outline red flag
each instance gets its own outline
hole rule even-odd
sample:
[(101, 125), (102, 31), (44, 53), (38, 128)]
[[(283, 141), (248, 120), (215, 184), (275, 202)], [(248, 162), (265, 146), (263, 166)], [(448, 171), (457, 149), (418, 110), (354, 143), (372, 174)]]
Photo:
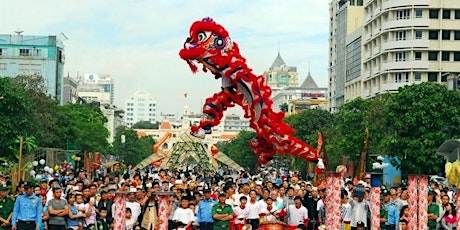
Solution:
[(185, 93), (184, 94), (184, 98), (187, 98), (187, 95), (189, 94)]

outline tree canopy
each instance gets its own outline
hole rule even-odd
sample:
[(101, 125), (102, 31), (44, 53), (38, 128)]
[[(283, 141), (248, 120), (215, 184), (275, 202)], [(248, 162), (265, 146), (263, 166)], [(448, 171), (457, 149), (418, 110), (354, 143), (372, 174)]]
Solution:
[(9, 147), (14, 145), (15, 140), (20, 136), (34, 138), (38, 147), (53, 148), (61, 148), (66, 149), (68, 143), (71, 142), (83, 151), (103, 152), (110, 147), (107, 138), (109, 134), (107, 128), (103, 127), (107, 120), (103, 115), (99, 107), (82, 104), (71, 104), (60, 106), (57, 100), (52, 99), (45, 94), (44, 79), (39, 76), (19, 76), (14, 78), (4, 77), (0, 79), (0, 126), (0, 157), (5, 157), (11, 159), (15, 159), (14, 154)]
[[(152, 148), (155, 142), (150, 136), (139, 137), (136, 131), (129, 127), (121, 126), (116, 128), (115, 140), (112, 149), (111, 154), (118, 157), (121, 161), (128, 165), (136, 165), (153, 153)], [(125, 134), (124, 143), (121, 142), (121, 136)]]

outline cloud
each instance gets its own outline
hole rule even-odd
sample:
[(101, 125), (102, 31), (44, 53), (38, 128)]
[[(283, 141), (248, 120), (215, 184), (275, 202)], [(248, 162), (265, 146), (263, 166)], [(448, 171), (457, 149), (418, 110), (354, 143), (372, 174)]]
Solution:
[[(115, 101), (117, 106), (124, 107), (124, 100), (141, 87), (154, 96), (158, 100), (159, 111), (169, 113), (178, 113), (183, 111), (183, 106), (187, 104), (193, 112), (198, 112), (205, 98), (220, 90), (220, 83), (209, 74), (192, 75), (186, 63), (179, 58), (178, 53), (188, 33), (189, 27), (193, 21), (209, 16), (213, 18), (228, 30), (233, 40), (239, 44), (241, 51), (256, 74), (261, 74), (270, 66), (277, 54), (279, 43), (282, 56), (287, 64), (297, 66), (301, 80), (305, 79), (310, 65), (312, 75), (320, 86), (327, 87), (329, 11), (327, 1), (302, 0), (268, 1), (250, 1), (238, 0), (206, 1), (202, 0), (188, 1), (171, 0), (147, 1), (137, 0), (133, 1), (109, 0), (90, 1), (86, 0), (64, 2), (55, 0), (32, 1), (20, 0), (11, 1), (0, 0), (0, 34), (11, 34), (18, 28), (24, 29), (24, 35), (57, 35), (62, 32), (70, 39), (64, 41), (66, 49), (66, 71), (72, 75), (88, 73), (109, 73), (115, 80)], [(188, 99), (183, 98), (184, 92), (188, 92)]]

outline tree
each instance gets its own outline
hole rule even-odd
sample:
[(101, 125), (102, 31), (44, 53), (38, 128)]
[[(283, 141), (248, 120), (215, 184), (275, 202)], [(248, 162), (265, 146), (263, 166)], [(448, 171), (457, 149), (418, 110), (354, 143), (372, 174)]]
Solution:
[(280, 110), (283, 112), (288, 112), (288, 104), (285, 102), (284, 102), (280, 105), (279, 106)]
[[(300, 139), (304, 141), (314, 148), (316, 148), (318, 143), (318, 133), (319, 131), (323, 132), (323, 142), (326, 146), (326, 151), (329, 156), (334, 153), (329, 151), (329, 150), (334, 131), (334, 115), (329, 112), (325, 110), (315, 109), (307, 109), (298, 114), (291, 115), (285, 118), (285, 122), (295, 129), (295, 136)], [(291, 166), (298, 169), (305, 169), (305, 162), (299, 161), (294, 160), (294, 164), (296, 164)], [(330, 156), (328, 157), (329, 165), (333, 165), (338, 164), (337, 159), (341, 159), (338, 157), (334, 157)]]
[[(112, 153), (113, 155), (118, 156), (119, 159), (126, 164), (136, 165), (147, 157), (152, 154), (152, 147), (155, 142), (150, 136), (142, 137), (138, 137), (137, 132), (130, 128), (124, 126), (120, 126), (116, 128), (115, 140), (113, 144)], [(121, 144), (121, 136), (124, 135), (125, 142)]]
[(250, 148), (248, 143), (256, 136), (255, 132), (249, 131), (240, 131), (237, 137), (227, 142), (220, 142), (216, 145), (220, 151), (226, 154), (243, 168), (249, 168), (253, 170), (257, 168), (257, 162), (258, 160), (251, 148)]
[(14, 82), (12, 78), (4, 77), (0, 79), (0, 145), (0, 156), (2, 156), (10, 159), (14, 159), (14, 153), (9, 148), (14, 142), (17, 137), (22, 136), (33, 136), (31, 129), (34, 124), (30, 122), (32, 104), (25, 89)]
[(99, 107), (94, 106), (87, 104), (67, 104), (60, 107), (62, 110), (64, 119), (60, 121), (59, 125), (66, 128), (64, 131), (63, 135), (59, 142), (60, 147), (65, 148), (68, 140), (76, 145), (80, 151), (102, 152), (107, 151), (110, 145), (107, 140), (109, 132), (104, 125), (107, 121), (107, 119), (102, 113)]
[(389, 108), (386, 121), (386, 125), (392, 128), (392, 133), (386, 143), (388, 154), (392, 156), (397, 156), (401, 161), (400, 167), (403, 173), (426, 174), (437, 174), (444, 171), (444, 158), (435, 154), (437, 149), (445, 140), (459, 137), (460, 113), (460, 96), (459, 92), (447, 90), (443, 85), (435, 83), (426, 83), (408, 86), (399, 89), (399, 93), (395, 95), (389, 104)]
[(153, 129), (158, 128), (158, 122), (154, 124), (149, 121), (139, 121), (132, 125), (133, 130), (134, 129)]

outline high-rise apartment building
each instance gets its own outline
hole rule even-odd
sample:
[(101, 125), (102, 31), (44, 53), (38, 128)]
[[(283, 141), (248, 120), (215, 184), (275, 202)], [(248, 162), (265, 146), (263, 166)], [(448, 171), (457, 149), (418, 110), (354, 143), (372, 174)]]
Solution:
[(351, 43), (349, 36), (359, 29), (363, 25), (364, 17), (363, 10), (364, 12), (363, 0), (332, 0), (330, 3), (330, 32), (329, 45), (330, 49), (329, 60), (329, 83), (328, 87), (329, 91), (329, 109), (332, 113), (345, 102), (345, 85), (347, 73), (350, 69), (347, 69), (347, 62), (351, 61), (347, 59), (347, 44)]
[(393, 92), (403, 86), (428, 81), (442, 83), (446, 83), (449, 76), (453, 75), (457, 76), (460, 71), (460, 5), (458, 0), (365, 0), (365, 21), (362, 40), (363, 44), (362, 85), (362, 90), (352, 92), (351, 98), (359, 96), (366, 98), (373, 97), (388, 92)]
[(0, 35), (0, 77), (15, 77), (19, 75), (30, 75), (43, 76), (47, 90), (46, 94), (53, 98), (58, 99), (62, 105), (63, 99), (63, 72), (65, 59), (64, 52), (64, 46), (61, 40), (56, 36), (35, 36), (21, 35), (22, 31), (16, 31), (17, 35)]
[(125, 122), (128, 127), (130, 127), (134, 124), (140, 121), (148, 121), (152, 123), (157, 123), (156, 112), (157, 103), (153, 96), (152, 96), (147, 92), (143, 89), (140, 89), (134, 93), (126, 102), (125, 107)]

